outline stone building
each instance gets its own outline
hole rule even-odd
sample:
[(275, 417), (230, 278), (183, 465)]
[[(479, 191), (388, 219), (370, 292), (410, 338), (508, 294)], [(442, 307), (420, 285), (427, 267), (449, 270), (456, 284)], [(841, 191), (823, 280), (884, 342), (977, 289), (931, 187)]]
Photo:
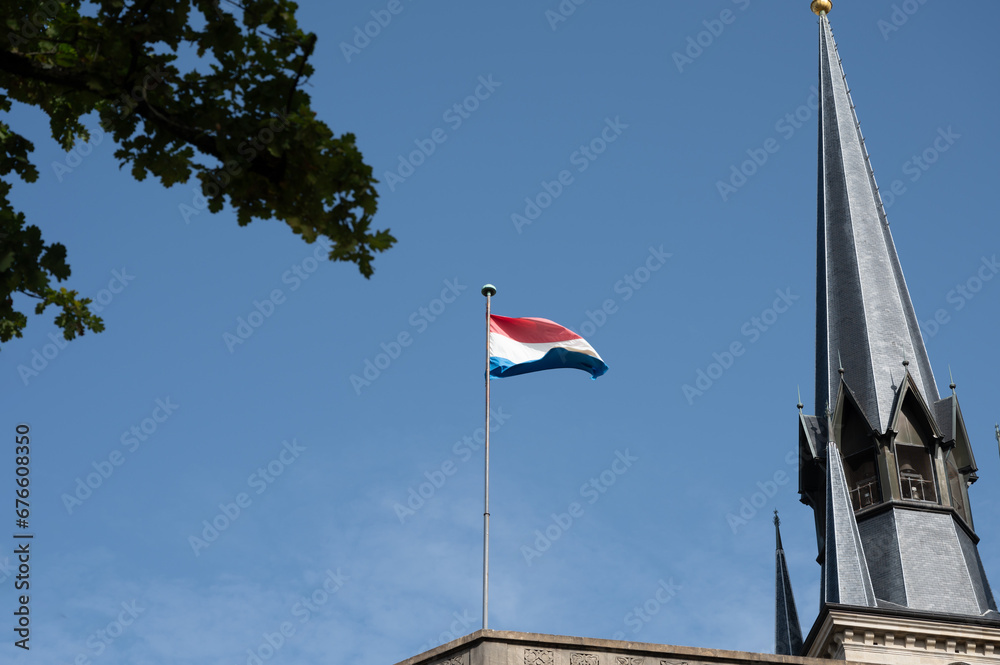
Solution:
[(976, 464), (953, 383), (950, 394), (940, 397), (896, 252), (829, 21), (830, 0), (813, 0), (811, 8), (819, 17), (819, 103), (816, 415), (806, 415), (799, 403), (799, 489), (802, 502), (813, 508), (821, 573), (819, 616), (803, 638), (794, 602), (779, 530), (777, 534), (775, 655), (482, 630), (400, 663), (406, 665), (669, 665), (779, 663), (817, 665), (824, 659), (877, 664), (938, 665), (1000, 663), (1000, 616), (981, 562), (967, 487), (976, 481)]

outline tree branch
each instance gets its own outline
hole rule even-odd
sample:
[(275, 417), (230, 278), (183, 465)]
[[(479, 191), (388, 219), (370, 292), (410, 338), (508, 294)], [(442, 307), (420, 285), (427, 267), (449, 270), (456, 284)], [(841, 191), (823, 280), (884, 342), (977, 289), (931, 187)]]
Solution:
[[(122, 86), (87, 72), (74, 72), (54, 67), (46, 67), (22, 55), (0, 50), (0, 70), (19, 77), (56, 86), (73, 91), (95, 94), (94, 90), (87, 84), (88, 79), (99, 84), (102, 89), (115, 89), (114, 93), (102, 95), (105, 100), (116, 101), (119, 97)], [(173, 137), (189, 144), (205, 154), (220, 160), (225, 159), (210, 132), (192, 126), (174, 114), (153, 108), (144, 97), (136, 103), (133, 111), (146, 122)], [(249, 170), (274, 181), (280, 180), (284, 171), (283, 161), (265, 152), (247, 166)]]

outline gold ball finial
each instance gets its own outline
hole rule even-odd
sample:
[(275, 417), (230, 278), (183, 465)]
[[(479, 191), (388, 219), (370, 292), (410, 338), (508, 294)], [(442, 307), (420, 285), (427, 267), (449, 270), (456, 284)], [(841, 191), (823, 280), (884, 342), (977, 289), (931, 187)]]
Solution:
[(811, 9), (814, 13), (821, 16), (829, 13), (832, 9), (832, 2), (829, 0), (812, 0)]

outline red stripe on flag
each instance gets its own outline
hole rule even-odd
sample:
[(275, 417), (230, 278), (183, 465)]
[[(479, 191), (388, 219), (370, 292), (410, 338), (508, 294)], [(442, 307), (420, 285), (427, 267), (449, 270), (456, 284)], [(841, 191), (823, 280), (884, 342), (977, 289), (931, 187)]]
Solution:
[(549, 320), (540, 318), (515, 318), (491, 315), (490, 320), (490, 332), (500, 334), (522, 343), (548, 343), (579, 339), (581, 337), (572, 331)]

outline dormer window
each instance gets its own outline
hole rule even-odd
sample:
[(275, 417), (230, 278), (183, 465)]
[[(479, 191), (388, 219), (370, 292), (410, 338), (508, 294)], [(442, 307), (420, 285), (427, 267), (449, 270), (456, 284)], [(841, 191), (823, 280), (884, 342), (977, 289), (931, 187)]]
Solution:
[(930, 456), (922, 446), (898, 445), (896, 451), (899, 464), (899, 472), (901, 495), (903, 499), (917, 501), (938, 502), (932, 470), (930, 464)]
[(881, 502), (875, 452), (869, 449), (847, 457), (844, 461), (844, 469), (853, 507), (856, 511)]
[(967, 523), (971, 525), (971, 516), (967, 509), (967, 491), (968, 483), (967, 476), (960, 471), (957, 465), (955, 457), (954, 450), (948, 452), (946, 459), (946, 466), (950, 499), (951, 504)]
[(906, 500), (939, 503), (938, 499), (930, 450), (932, 441), (929, 432), (913, 418), (912, 402), (905, 405), (900, 413), (897, 424), (898, 433), (895, 440), (896, 460), (899, 476), (901, 498)]
[(844, 467), (845, 478), (854, 510), (859, 511), (873, 505), (879, 504), (883, 502), (877, 459), (877, 453), (872, 435), (872, 430), (852, 400), (846, 400), (836, 433), (839, 439)]

